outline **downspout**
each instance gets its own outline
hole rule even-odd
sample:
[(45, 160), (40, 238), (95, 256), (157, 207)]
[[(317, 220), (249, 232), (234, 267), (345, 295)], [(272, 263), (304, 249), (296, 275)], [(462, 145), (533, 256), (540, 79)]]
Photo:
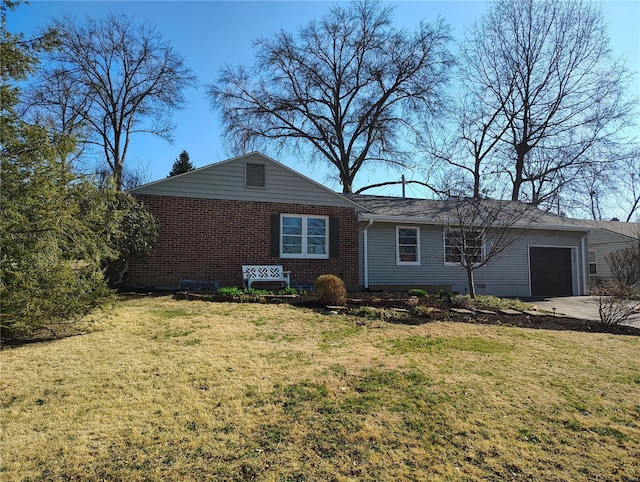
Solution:
[(591, 234), (591, 230), (587, 234), (583, 235), (581, 239), (582, 255), (582, 261), (583, 283), (583, 295), (589, 295), (589, 281), (588, 258), (588, 254), (586, 242), (587, 237)]
[(368, 261), (368, 229), (373, 225), (374, 221), (371, 217), (368, 224), (364, 227), (363, 232), (363, 249), (364, 277), (364, 288), (367, 289), (369, 288), (369, 284)]

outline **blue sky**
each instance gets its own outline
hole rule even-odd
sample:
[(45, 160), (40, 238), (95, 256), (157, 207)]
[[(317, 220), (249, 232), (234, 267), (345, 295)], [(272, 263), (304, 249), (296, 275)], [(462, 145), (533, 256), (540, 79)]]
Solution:
[[(219, 69), (226, 64), (251, 65), (254, 59), (253, 41), (257, 38), (270, 36), (282, 29), (292, 32), (312, 19), (324, 16), (334, 2), (314, 1), (36, 1), (20, 6), (8, 15), (7, 21), (10, 32), (24, 32), (27, 37), (52, 18), (68, 13), (80, 19), (86, 14), (99, 18), (110, 12), (124, 13), (138, 21), (152, 23), (184, 58), (199, 79), (199, 87), (186, 91), (188, 102), (186, 108), (175, 113), (174, 144), (146, 135), (139, 135), (132, 139), (126, 164), (148, 170), (148, 181), (166, 177), (181, 150), (187, 150), (194, 165), (198, 167), (229, 158), (230, 154), (222, 144), (219, 117), (210, 107), (205, 86), (216, 81)], [(623, 57), (629, 69), (635, 73), (633, 94), (640, 99), (640, 0), (600, 0), (608, 24), (614, 56)], [(479, 1), (416, 1), (395, 2), (395, 21), (398, 27), (413, 29), (421, 19), (431, 22), (440, 15), (452, 26), (454, 38), (460, 38), (466, 28), (482, 15), (489, 4)], [(339, 184), (327, 179), (327, 167), (309, 167), (304, 160), (265, 151), (270, 156), (335, 190), (341, 191)], [(384, 172), (378, 171), (360, 171), (353, 188), (401, 176), (396, 171)], [(399, 195), (400, 187), (383, 190), (371, 190), (366, 193)], [(409, 196), (423, 197), (424, 193), (408, 191)]]

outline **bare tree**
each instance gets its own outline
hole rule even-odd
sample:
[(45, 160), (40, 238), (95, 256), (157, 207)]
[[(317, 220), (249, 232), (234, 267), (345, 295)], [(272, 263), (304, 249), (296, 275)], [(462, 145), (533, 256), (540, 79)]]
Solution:
[(609, 266), (613, 275), (615, 282), (628, 287), (632, 287), (640, 284), (640, 232), (637, 239), (626, 247), (609, 253), (605, 256), (605, 260)]
[(476, 296), (474, 272), (498, 258), (507, 252), (524, 237), (527, 229), (537, 218), (539, 214), (538, 210), (524, 203), (509, 201), (502, 201), (472, 197), (458, 197), (451, 199), (448, 204), (450, 208), (440, 214), (438, 220), (444, 231), (445, 241), (445, 262), (458, 264), (467, 274), (469, 293), (472, 298)]
[(515, 78), (506, 79), (506, 83), (500, 86), (504, 94), (498, 99), (477, 88), (483, 81), (483, 71), (478, 69), (474, 63), (477, 56), (489, 55), (483, 38), (472, 37), (460, 45), (456, 67), (456, 77), (459, 87), (455, 97), (454, 107), (448, 112), (450, 121), (439, 129), (431, 129), (422, 146), (431, 162), (427, 165), (435, 166), (446, 173), (440, 180), (442, 184), (437, 190), (477, 198), (496, 195), (493, 191), (498, 185), (500, 171), (498, 167), (499, 147), (507, 132), (511, 118), (504, 112), (505, 104), (511, 97), (515, 89)]
[(392, 8), (375, 1), (356, 1), (346, 8), (335, 6), (322, 20), (310, 22), (295, 35), (282, 31), (272, 38), (257, 40), (257, 63), (254, 69), (226, 67), (222, 72), (217, 85), (211, 85), (208, 90), (213, 106), (221, 111), (227, 137), (238, 150), (271, 142), (281, 148), (286, 146), (309, 153), (312, 161), (323, 160), (336, 168), (344, 193), (350, 193), (356, 175), (363, 165), (377, 162), (398, 167), (405, 166), (410, 162), (403, 143), (443, 109), (443, 92), (452, 59), (446, 47), (449, 37), (449, 27), (440, 19), (433, 24), (421, 23), (413, 34), (392, 28)]
[(637, 237), (624, 248), (606, 254), (605, 259), (611, 270), (613, 281), (595, 288), (593, 292), (597, 297), (600, 319), (604, 324), (613, 325), (622, 323), (635, 313), (639, 306), (637, 302), (640, 297), (640, 232), (638, 232)]
[[(498, 184), (498, 174), (497, 161), (493, 158), (496, 154), (497, 148), (507, 129), (504, 123), (500, 124), (502, 111), (500, 107), (493, 109), (485, 105), (484, 101), (472, 91), (464, 87), (460, 96), (461, 102), (452, 113), (453, 127), (441, 129), (432, 137), (427, 137), (426, 150), (431, 161), (428, 166), (444, 171), (444, 176), (440, 176), (439, 182), (430, 183), (436, 193), (446, 192), (450, 195), (468, 195), (475, 198), (479, 198), (496, 194), (494, 190)], [(470, 78), (462, 71), (462, 78)]]
[(602, 169), (600, 164), (595, 164), (584, 169), (579, 173), (578, 179), (571, 183), (571, 188), (568, 193), (571, 197), (571, 201), (562, 202), (564, 205), (568, 205), (570, 211), (575, 214), (580, 218), (584, 218), (598, 220), (606, 219), (605, 205), (608, 195), (615, 190), (615, 183), (612, 177), (609, 169)]
[(125, 160), (131, 138), (134, 133), (148, 133), (171, 140), (171, 111), (184, 105), (183, 89), (195, 84), (195, 78), (182, 59), (152, 26), (135, 24), (126, 16), (110, 15), (99, 21), (88, 16), (83, 24), (78, 24), (70, 16), (54, 21), (51, 26), (60, 33), (61, 46), (49, 58), (37, 84), (31, 91), (31, 104), (56, 120), (61, 131), (72, 131), (84, 142), (97, 145), (102, 150), (117, 189), (122, 189)]
[[(571, 211), (598, 220), (616, 218), (626, 222), (640, 221), (640, 157), (637, 148), (632, 146), (631, 150), (625, 154), (619, 151), (614, 155), (618, 158), (615, 162), (607, 161), (599, 162), (575, 173), (573, 180), (567, 191), (562, 194), (565, 199), (563, 203), (568, 206)], [(605, 156), (608, 160), (613, 156)]]
[(629, 222), (635, 219), (640, 222), (640, 152), (636, 151), (633, 155), (622, 161), (620, 172), (620, 189), (615, 191), (619, 193), (618, 203), (625, 211), (625, 221)]
[[(87, 111), (91, 101), (88, 97), (79, 95), (72, 79), (61, 75), (52, 75), (40, 69), (35, 81), (27, 86), (23, 102), (24, 118), (35, 124), (47, 125), (61, 137), (72, 137), (79, 140), (90, 138), (90, 132), (82, 114)], [(75, 150), (65, 150), (62, 163), (71, 167), (84, 155), (87, 145), (82, 142), (78, 142)]]
[[(631, 78), (624, 66), (611, 58), (604, 19), (596, 4), (573, 0), (560, 2), (548, 0), (498, 0), (483, 18), (471, 29), (462, 49), (470, 85), (477, 101), (481, 104), (479, 119), (498, 114), (497, 128), (486, 132), (492, 138), (487, 147), (498, 150), (503, 161), (496, 171), (508, 176), (512, 200), (524, 200), (537, 205), (553, 202), (576, 171), (594, 162), (593, 153), (603, 146), (619, 143), (621, 133), (631, 122), (633, 102), (624, 95)], [(485, 132), (481, 129), (476, 129), (475, 139)]]
[(625, 322), (637, 311), (637, 304), (638, 290), (633, 287), (618, 283), (614, 283), (610, 285), (599, 286), (594, 289), (592, 294), (596, 296), (596, 301), (598, 305), (598, 310), (600, 321), (606, 325), (617, 325)]

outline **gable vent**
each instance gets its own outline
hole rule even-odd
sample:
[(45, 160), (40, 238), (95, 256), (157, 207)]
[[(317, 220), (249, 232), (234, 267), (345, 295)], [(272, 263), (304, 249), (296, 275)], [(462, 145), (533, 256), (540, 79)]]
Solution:
[(265, 188), (265, 164), (250, 163), (246, 163), (245, 180), (245, 186), (250, 187)]

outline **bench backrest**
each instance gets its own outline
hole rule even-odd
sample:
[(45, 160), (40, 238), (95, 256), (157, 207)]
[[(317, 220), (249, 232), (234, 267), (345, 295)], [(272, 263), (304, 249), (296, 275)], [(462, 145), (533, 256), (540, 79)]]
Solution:
[(281, 279), (284, 277), (283, 268), (281, 265), (243, 265), (242, 268), (243, 275), (243, 279), (251, 279), (255, 280), (266, 279)]

